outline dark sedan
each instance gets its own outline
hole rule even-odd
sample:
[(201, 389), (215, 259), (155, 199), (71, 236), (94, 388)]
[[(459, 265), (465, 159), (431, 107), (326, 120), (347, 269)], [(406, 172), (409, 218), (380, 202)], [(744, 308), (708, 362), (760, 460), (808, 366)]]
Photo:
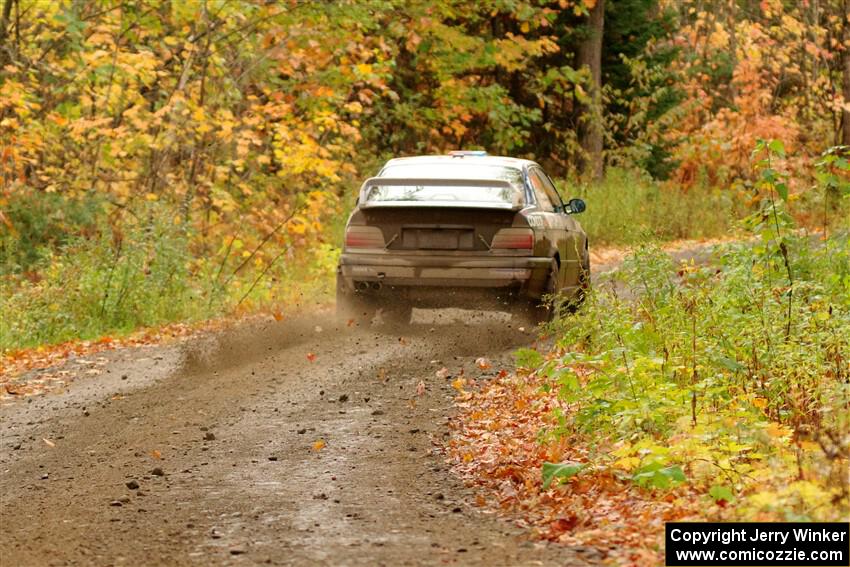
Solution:
[(538, 321), (579, 305), (589, 285), (588, 237), (574, 216), (586, 209), (583, 200), (572, 199), (564, 203), (548, 175), (534, 161), (486, 155), (482, 152), (453, 152), (447, 156), (424, 156), (393, 159), (386, 163), (377, 176), (366, 180), (346, 227), (345, 240), (337, 272), (337, 310), (343, 318), (370, 321), (378, 310), (386, 321), (408, 323), (413, 307), (484, 307), (525, 313)]

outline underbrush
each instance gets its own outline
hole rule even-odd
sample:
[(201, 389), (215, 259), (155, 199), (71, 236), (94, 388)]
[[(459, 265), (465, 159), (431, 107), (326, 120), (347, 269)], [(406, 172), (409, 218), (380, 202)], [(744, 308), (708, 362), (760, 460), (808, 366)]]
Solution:
[[(692, 239), (709, 239), (738, 235), (741, 221), (751, 213), (754, 205), (752, 187), (741, 186), (728, 188), (694, 186), (687, 189), (651, 180), (636, 172), (619, 169), (609, 169), (603, 182), (591, 184), (577, 185), (564, 181), (559, 182), (563, 199), (578, 197), (587, 201), (587, 211), (577, 217), (588, 234), (591, 247), (620, 246), (632, 245), (649, 241), (659, 242)], [(812, 231), (827, 232), (834, 227), (840, 228), (842, 221), (850, 215), (850, 203), (825, 183), (820, 187), (808, 188), (788, 197), (794, 203), (793, 214), (797, 225)]]
[[(4, 273), (0, 275), (3, 292), (0, 301), (0, 352), (79, 339), (94, 339), (109, 335), (125, 335), (138, 329), (176, 322), (192, 322), (225, 315), (311, 303), (326, 303), (333, 289), (331, 278), (338, 251), (332, 243), (325, 243), (322, 234), (304, 234), (301, 229), (265, 243), (259, 236), (246, 242), (234, 235), (224, 238), (216, 250), (200, 246), (200, 236), (178, 221), (178, 212), (163, 203), (152, 203), (121, 223), (120, 229), (104, 221), (89, 226), (84, 235), (69, 236), (58, 246), (42, 246), (23, 254), (7, 238), (4, 248)], [(14, 270), (13, 259), (36, 258), (22, 269)], [(336, 229), (333, 217), (322, 232)]]
[(616, 547), (615, 562), (641, 564), (660, 562), (665, 520), (840, 521), (848, 516), (848, 461), (850, 457), (850, 233), (845, 230), (824, 241), (800, 237), (785, 238), (794, 286), (789, 286), (782, 253), (763, 243), (726, 245), (716, 251), (716, 266), (677, 265), (656, 246), (640, 246), (613, 280), (598, 283), (581, 312), (549, 327), (556, 344), (547, 354), (529, 348), (517, 351), (517, 374), (498, 377), (478, 390), (460, 393), (458, 404), (461, 410), (448, 449), (458, 471), (473, 482), (490, 488), (480, 500), (521, 515), (540, 537), (572, 544)]
[(567, 182), (560, 183), (563, 199), (578, 197), (587, 201), (587, 211), (578, 218), (589, 237), (592, 246), (626, 245), (649, 240), (667, 240), (713, 238), (727, 234), (746, 213), (747, 209), (737, 192), (727, 190), (696, 187), (688, 189), (663, 185), (626, 170), (613, 169), (608, 171), (604, 182), (585, 185), (573, 185)]
[(717, 250), (717, 266), (677, 266), (655, 247), (640, 247), (617, 275), (620, 284), (600, 288), (592, 297), (586, 310), (557, 329), (559, 356), (540, 368), (564, 405), (547, 435), (603, 437), (610, 442), (598, 457), (644, 487), (663, 488), (686, 481), (716, 501), (735, 502), (736, 515), (750, 520), (769, 515), (776, 519), (830, 519), (847, 512), (847, 461), (850, 453), (850, 244), (846, 231), (816, 244), (803, 237), (785, 237), (793, 285), (789, 285), (783, 255), (762, 245), (727, 245)]

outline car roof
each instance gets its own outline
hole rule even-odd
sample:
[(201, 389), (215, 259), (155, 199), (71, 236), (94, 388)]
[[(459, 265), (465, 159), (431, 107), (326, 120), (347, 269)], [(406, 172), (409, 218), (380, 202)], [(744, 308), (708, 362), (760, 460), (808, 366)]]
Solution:
[(421, 156), (417, 156), (394, 158), (385, 163), (382, 169), (390, 166), (411, 164), (412, 165), (433, 165), (435, 166), (453, 164), (475, 164), (499, 166), (516, 168), (521, 170), (537, 163), (530, 160), (501, 156), (492, 156), (464, 155), (460, 156), (446, 155), (425, 155)]

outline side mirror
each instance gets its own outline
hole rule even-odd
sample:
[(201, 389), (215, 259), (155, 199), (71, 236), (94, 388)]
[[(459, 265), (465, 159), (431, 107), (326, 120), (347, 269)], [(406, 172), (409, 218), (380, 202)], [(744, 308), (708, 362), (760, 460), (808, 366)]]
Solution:
[(569, 200), (565, 208), (568, 214), (578, 214), (584, 212), (586, 209), (586, 203), (582, 199), (574, 198)]

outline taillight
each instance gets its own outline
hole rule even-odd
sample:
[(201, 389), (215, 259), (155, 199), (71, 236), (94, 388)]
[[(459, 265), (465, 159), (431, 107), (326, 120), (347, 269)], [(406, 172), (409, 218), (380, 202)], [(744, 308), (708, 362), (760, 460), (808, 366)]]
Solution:
[(379, 228), (368, 226), (359, 226), (356, 225), (347, 227), (345, 235), (345, 246), (348, 248), (384, 248), (385, 244), (383, 234)]
[(491, 249), (518, 249), (529, 250), (533, 249), (534, 241), (534, 234), (532, 229), (528, 228), (508, 228), (497, 231), (491, 243)]

